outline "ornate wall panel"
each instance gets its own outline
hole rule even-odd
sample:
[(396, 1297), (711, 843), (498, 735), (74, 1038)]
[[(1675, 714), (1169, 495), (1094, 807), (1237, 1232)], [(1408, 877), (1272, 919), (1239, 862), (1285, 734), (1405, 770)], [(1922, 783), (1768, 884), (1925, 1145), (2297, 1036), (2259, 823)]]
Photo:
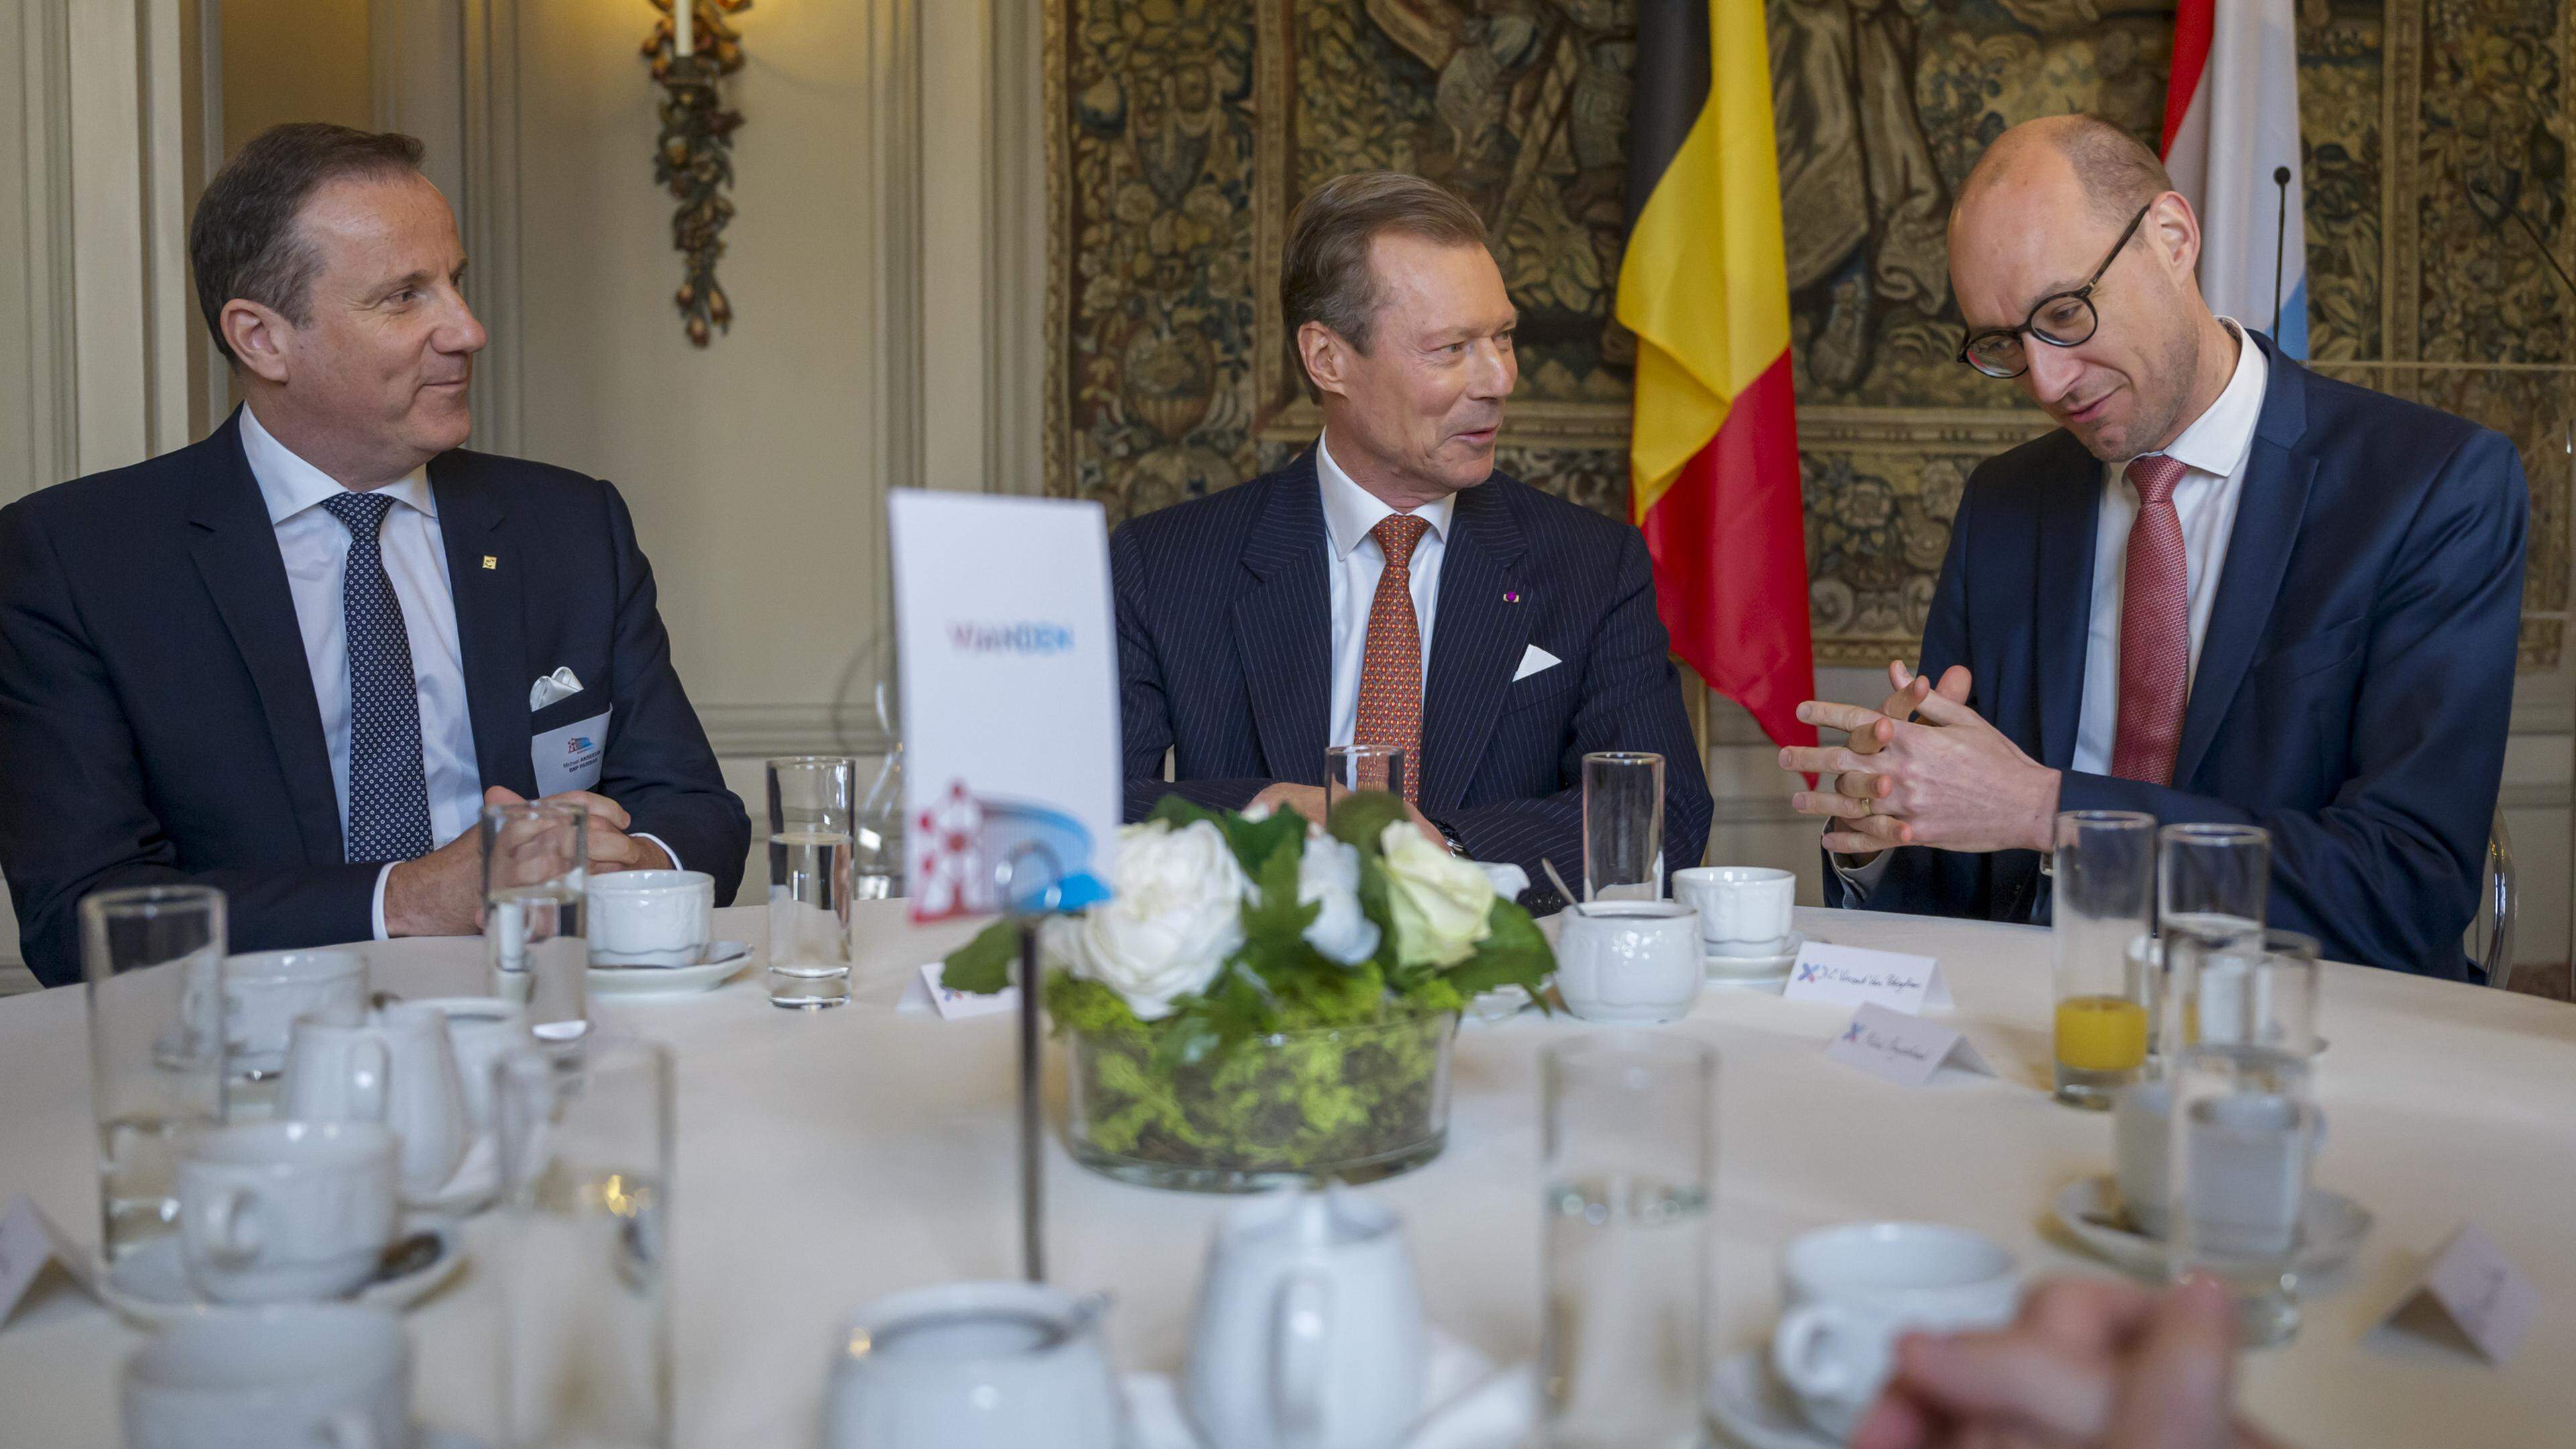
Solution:
[[(1274, 284), (1288, 211), (1309, 186), (1352, 168), (1394, 166), (1445, 181), (1482, 210), (1522, 318), (1522, 378), (1501, 451), (1504, 468), (1601, 511), (1623, 516), (1629, 339), (1609, 316), (1621, 242), (1626, 115), (1635, 42), (1630, 0), (1048, 0), (1050, 237), (1048, 480), (1052, 492), (1099, 498), (1120, 518), (1247, 479), (1314, 435), (1317, 416), (1298, 390)], [(1959, 368), (1942, 239), (1951, 193), (1994, 134), (2024, 118), (2078, 108), (2104, 114), (2151, 140), (2161, 114), (2171, 23), (2169, 0), (1768, 0), (1819, 662), (1872, 663), (1915, 643), (1965, 474), (1978, 460), (2047, 426), (2012, 390)], [(2300, 25), (2313, 347), (2340, 373), (2508, 428), (2533, 472), (2534, 542), (2524, 635), (2526, 663), (2555, 665), (2567, 598), (2568, 425), (2576, 416), (2567, 301), (2504, 206), (2518, 207), (2553, 247), (2566, 227), (2569, 15), (2553, 0), (2301, 0)], [(2394, 358), (2513, 368), (2354, 367)]]

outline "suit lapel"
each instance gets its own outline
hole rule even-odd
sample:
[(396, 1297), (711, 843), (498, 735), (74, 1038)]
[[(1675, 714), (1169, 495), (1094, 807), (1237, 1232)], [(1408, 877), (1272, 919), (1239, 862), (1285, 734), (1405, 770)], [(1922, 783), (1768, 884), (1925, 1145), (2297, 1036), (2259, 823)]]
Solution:
[(467, 474), (461, 454), (452, 452), (433, 459), (428, 473), (438, 506), (480, 777), (484, 787), (501, 786), (533, 798), (536, 786), (529, 748), (527, 693), (532, 678), (525, 663), (522, 573), (531, 560), (515, 553), (499, 534), (505, 516), (499, 496)]
[(1430, 658), (1424, 689), (1419, 807), (1436, 818), (1462, 803), (1529, 638), (1529, 606), (1505, 596), (1513, 594), (1526, 542), (1502, 492), (1500, 475), (1483, 485), (1460, 491), (1441, 565)]
[(2192, 678), (2173, 777), (2176, 786), (2187, 786), (2208, 751), (2261, 642), (2297, 540), (2315, 470), (2314, 458), (2293, 446), (2304, 431), (2304, 369), (2273, 352), (2268, 343), (2249, 330), (2247, 337), (2270, 353), (2270, 375), (2211, 617)]
[(1312, 450), (1298, 457), (1272, 484), (1241, 555), (1242, 564), (1259, 582), (1237, 598), (1232, 611), (1239, 656), (1267, 774), (1271, 779), (1310, 784), (1323, 783), (1331, 697), (1329, 604), (1325, 559), (1325, 529)]
[(191, 550), (198, 570), (251, 677), (284, 779), (288, 800), (309, 864), (340, 863), (345, 857), (341, 814), (301, 631), (274, 526), (241, 446), (237, 413), (202, 444), (212, 465), (195, 491), (189, 519), (196, 531)]
[(2101, 464), (2069, 438), (2064, 439), (2067, 457), (2052, 477), (2040, 483), (2039, 558), (2034, 582), (2035, 674), (2033, 684), (2039, 699), (2041, 761), (2060, 771), (2071, 767), (2085, 687), (2085, 670), (2103, 487)]

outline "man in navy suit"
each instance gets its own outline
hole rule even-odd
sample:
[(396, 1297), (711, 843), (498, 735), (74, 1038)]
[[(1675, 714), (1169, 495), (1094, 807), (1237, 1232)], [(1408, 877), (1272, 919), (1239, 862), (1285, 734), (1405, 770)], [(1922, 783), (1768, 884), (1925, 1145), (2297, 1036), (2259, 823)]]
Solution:
[[(1473, 209), (1431, 182), (1381, 171), (1337, 178), (1307, 197), (1292, 220), (1282, 283), (1284, 309), (1325, 424), (1315, 445), (1274, 474), (1128, 522), (1112, 537), (1130, 819), (1169, 792), (1224, 809), (1263, 803), (1321, 816), (1327, 745), (1376, 743), (1405, 751), (1404, 793), (1420, 828), (1463, 856), (1522, 865), (1537, 882), (1543, 857), (1572, 877), (1581, 873), (1581, 757), (1592, 750), (1654, 751), (1665, 757), (1664, 860), (1671, 869), (1698, 863), (1713, 810), (1655, 604), (1647, 553), (1638, 532), (1495, 472), (1494, 445), (1515, 380), (1514, 311)], [(1555, 892), (1534, 886), (1532, 906), (1553, 909)]]
[(1959, 360), (1995, 378), (2014, 377), (2062, 428), (1989, 461), (1968, 481), (1925, 629), (1920, 676), (1891, 663), (1892, 694), (1880, 710), (1811, 701), (1800, 717), (1852, 732), (1848, 746), (1783, 750), (1784, 768), (1838, 773), (1830, 787), (1796, 794), (1798, 809), (1828, 818), (1828, 903), (2005, 920), (2046, 920), (2043, 860), (2059, 810), (2139, 810), (2162, 821), (2258, 824), (2270, 834), (2270, 923), (2315, 935), (2329, 956), (2457, 980), (2474, 974), (2462, 951), (2498, 791), (2515, 668), (2528, 504), (2521, 464), (2505, 438), (2457, 418), (2313, 375), (2242, 324), (2212, 315), (2196, 288), (2199, 224), (2150, 152), (2106, 122), (2066, 116), (2023, 124), (1996, 140), (1962, 189), (1950, 230), (1952, 277), (1969, 332)]
[(48, 985), (79, 977), (76, 901), (102, 888), (194, 881), (225, 890), (234, 950), (474, 931), (482, 886), (476, 823), (482, 806), (543, 795), (586, 806), (592, 871), (681, 865), (710, 873), (728, 902), (743, 870), (749, 829), (671, 666), (651, 572), (613, 487), (561, 469), (464, 451), (471, 358), (486, 339), (459, 291), (464, 261), (450, 209), (421, 171), (415, 139), (296, 124), (257, 137), (208, 185), (189, 239), (200, 304), (246, 400), (208, 439), (146, 463), (41, 491), (0, 511), (0, 866), (15, 897), (27, 964)]

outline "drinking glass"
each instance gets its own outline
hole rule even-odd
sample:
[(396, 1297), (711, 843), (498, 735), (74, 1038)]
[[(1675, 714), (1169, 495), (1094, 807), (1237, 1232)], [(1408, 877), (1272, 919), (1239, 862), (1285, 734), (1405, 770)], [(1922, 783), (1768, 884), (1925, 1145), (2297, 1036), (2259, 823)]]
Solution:
[(1328, 746), (1325, 775), (1327, 812), (1349, 793), (1361, 791), (1378, 791), (1403, 796), (1409, 759), (1401, 747), (1367, 744)]
[(849, 757), (776, 758), (767, 762), (770, 879), (768, 903), (768, 974), (773, 1004), (784, 1008), (817, 1009), (842, 1005), (848, 1000), (851, 958), (849, 928), (853, 846), (856, 761)]
[(2185, 987), (2197, 987), (2199, 1039), (2173, 1052), (2166, 1068), (2172, 1096), (2167, 1174), (2171, 1272), (2178, 1278), (2197, 1270), (2227, 1283), (2236, 1302), (2241, 1343), (2257, 1347), (2287, 1342), (2299, 1325), (2297, 1260), (2312, 1157), (2320, 1120), (2311, 1095), (2317, 972), (2313, 942), (2283, 932), (2263, 951), (2245, 954)]
[(226, 953), (226, 897), (220, 890), (199, 886), (153, 886), (97, 892), (79, 902), (89, 1037), (91, 1086), (98, 1143), (103, 1254), (111, 1268), (140, 1246), (177, 1230), (176, 1144), (187, 1132), (222, 1121), (224, 1110), (223, 960)]
[(901, 744), (897, 743), (888, 751), (872, 784), (863, 794), (855, 810), (852, 894), (854, 900), (896, 899), (905, 895), (904, 786)]
[(2150, 1056), (2162, 1058), (2173, 1043), (2188, 1042), (2195, 1033), (2186, 1018), (2190, 1008), (2189, 994), (2172, 989), (2177, 972), (2214, 957), (2251, 956), (2260, 954), (2269, 888), (2269, 833), (2259, 827), (2219, 824), (2168, 825), (2159, 832), (2158, 947), (2152, 958)]
[(1713, 1199), (1716, 1053), (1681, 1036), (1605, 1032), (1549, 1048), (1542, 1056), (1543, 1130), (1544, 1301), (1540, 1367), (1546, 1444), (1555, 1449), (1700, 1444), (1703, 1388), (1707, 1375), (1707, 1285), (1710, 1268), (1709, 1208)]
[(1662, 850), (1664, 757), (1653, 752), (1589, 752), (1582, 758), (1584, 891), (1586, 900), (1661, 899), (1664, 876)]
[(2154, 817), (2138, 812), (2074, 811), (2057, 815), (2053, 864), (2054, 1030), (2055, 1090), (2058, 1101), (2093, 1110), (2108, 1110), (2118, 1089), (2138, 1079), (2146, 1063), (2149, 1031), (2149, 982), (2134, 964), (2133, 946), (2152, 931), (2157, 826)]
[(487, 959), (499, 996), (526, 1003), (529, 1031), (543, 1040), (569, 1040), (587, 1031), (586, 990), (589, 962), (586, 936), (587, 810), (578, 805), (541, 800), (484, 806), (479, 819)]
[(518, 1449), (669, 1449), (673, 1379), (669, 1295), (669, 1198), (673, 1154), (672, 1055), (661, 1044), (594, 1038), (568, 1043), (538, 1043), (510, 1051), (494, 1067), (495, 1107), (506, 1219), (500, 1277), (503, 1303), (502, 1368), (507, 1441)]

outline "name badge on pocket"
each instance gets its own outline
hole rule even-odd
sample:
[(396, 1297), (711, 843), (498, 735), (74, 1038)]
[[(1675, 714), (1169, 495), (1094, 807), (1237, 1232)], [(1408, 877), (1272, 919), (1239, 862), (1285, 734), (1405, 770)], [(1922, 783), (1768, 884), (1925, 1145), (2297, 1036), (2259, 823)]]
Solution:
[(612, 711), (604, 711), (598, 715), (533, 737), (531, 749), (537, 789), (540, 797), (593, 788), (601, 777), (605, 742)]

